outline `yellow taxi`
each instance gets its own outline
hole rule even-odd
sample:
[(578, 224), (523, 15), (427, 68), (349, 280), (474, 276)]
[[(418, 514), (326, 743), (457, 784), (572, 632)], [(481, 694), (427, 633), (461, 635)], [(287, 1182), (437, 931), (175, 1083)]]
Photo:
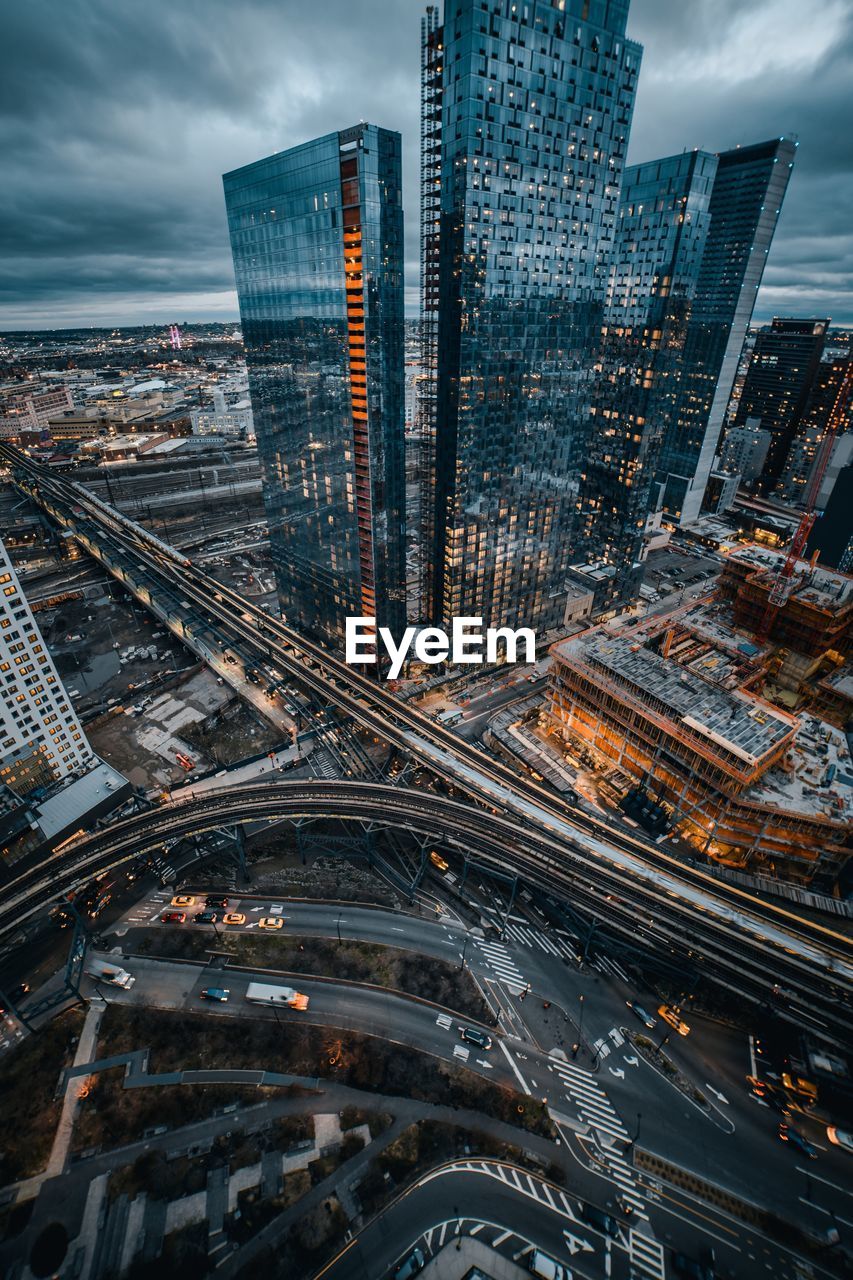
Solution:
[(223, 924), (228, 925), (239, 926), (245, 924), (246, 920), (246, 916), (239, 912), (229, 912), (224, 915), (222, 919)]
[(283, 919), (279, 917), (268, 917), (260, 919), (259, 923), (260, 929), (277, 930), (281, 930), (284, 925)]
[(664, 1004), (659, 1007), (658, 1014), (665, 1022), (682, 1036), (687, 1036), (690, 1032), (690, 1026), (679, 1017), (679, 1011), (676, 1007), (670, 1006)]
[(195, 897), (186, 895), (177, 895), (171, 899), (171, 906), (181, 908), (192, 907), (195, 903)]

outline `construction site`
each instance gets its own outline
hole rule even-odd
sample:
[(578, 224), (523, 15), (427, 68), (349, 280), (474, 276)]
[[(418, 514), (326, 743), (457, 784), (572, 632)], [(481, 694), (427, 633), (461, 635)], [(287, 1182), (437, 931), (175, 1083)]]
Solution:
[(774, 609), (768, 636), (759, 634), (780, 556), (752, 545), (729, 556), (715, 595), (666, 615), (651, 616), (634, 627), (590, 630), (553, 646), (550, 713), (553, 726), (568, 740), (580, 739), (605, 770), (617, 769), (626, 789), (638, 786), (666, 811), (670, 824), (701, 853), (720, 863), (830, 891), (837, 886), (851, 853), (850, 825), (853, 814), (853, 763), (844, 729), (850, 722), (853, 679), (845, 661), (848, 651), (853, 579), (809, 565), (793, 577), (784, 603)]

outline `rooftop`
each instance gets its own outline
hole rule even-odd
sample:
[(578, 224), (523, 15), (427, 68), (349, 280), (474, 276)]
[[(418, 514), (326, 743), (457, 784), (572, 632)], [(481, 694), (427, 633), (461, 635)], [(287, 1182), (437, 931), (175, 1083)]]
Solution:
[(38, 823), (46, 839), (50, 840), (82, 823), (92, 810), (127, 786), (126, 778), (107, 763), (99, 761), (98, 765), (83, 776), (65, 784), (54, 794), (35, 806)]
[(557, 645), (558, 654), (605, 671), (614, 683), (645, 704), (652, 700), (673, 720), (691, 731), (692, 735), (703, 738), (737, 757), (751, 767), (759, 764), (796, 730), (794, 718), (739, 690), (730, 692), (714, 686), (698, 675), (624, 637), (598, 633)]
[[(791, 596), (819, 607), (833, 611), (848, 603), (853, 595), (853, 577), (819, 565), (812, 569), (807, 562), (800, 561), (798, 565)], [(774, 573), (781, 569), (785, 560), (784, 554), (755, 544), (735, 548), (729, 555), (728, 560), (752, 566), (757, 570)]]

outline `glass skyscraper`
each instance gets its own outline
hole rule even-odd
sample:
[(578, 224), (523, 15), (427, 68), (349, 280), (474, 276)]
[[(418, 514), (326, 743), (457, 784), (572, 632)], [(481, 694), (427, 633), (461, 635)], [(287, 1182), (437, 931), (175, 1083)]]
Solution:
[(758, 333), (734, 421), (735, 426), (744, 425), (748, 419), (757, 420), (762, 428), (770, 431), (771, 439), (762, 474), (764, 488), (771, 488), (780, 477), (818, 375), (830, 320), (774, 318), (771, 325)]
[(582, 472), (588, 447), (622, 175), (641, 56), (640, 47), (625, 36), (629, 0), (447, 0), (442, 26), (433, 7), (422, 24), (422, 312), (424, 339), (421, 420), (424, 445), (424, 614), (445, 626), (453, 616), (482, 616), (492, 625), (535, 625), (542, 629), (562, 623), (570, 566), (578, 557)]
[(632, 599), (640, 588), (646, 524), (663, 432), (676, 404), (693, 301), (710, 223), (709, 203), (718, 158), (700, 150), (625, 168), (599, 364), (601, 371), (593, 399), (588, 445), (581, 470), (579, 544), (587, 559), (574, 570), (595, 592), (598, 606)]
[(404, 412), (403, 233), (400, 135), (370, 124), (362, 124), (271, 156), (223, 176), (256, 435), (262, 464), (264, 498), (282, 613), (289, 624), (341, 648), (347, 615), (370, 615), (399, 635), (405, 624), (404, 533)]
[(796, 144), (785, 137), (719, 153), (710, 202), (710, 222), (685, 341), (678, 401), (668, 420), (661, 449), (658, 478), (663, 488), (663, 505), (671, 517), (687, 524), (699, 515), (744, 342), (794, 160)]

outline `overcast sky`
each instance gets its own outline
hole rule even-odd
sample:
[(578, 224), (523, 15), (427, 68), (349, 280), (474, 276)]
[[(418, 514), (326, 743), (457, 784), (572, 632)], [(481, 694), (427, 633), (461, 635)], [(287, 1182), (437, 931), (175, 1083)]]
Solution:
[[(416, 312), (419, 20), (424, 5), (407, 0), (8, 0), (0, 18), (0, 121), (3, 161), (0, 189), (0, 329), (43, 328), (237, 318), (221, 184), (222, 172), (364, 118), (403, 132), (409, 311)], [(853, 324), (853, 153), (850, 87), (853, 83), (853, 0), (632, 0), (628, 33), (646, 46), (628, 156), (633, 163), (698, 145), (713, 151), (789, 132), (799, 137), (799, 152), (756, 311), (758, 320), (777, 314), (830, 315), (837, 324)]]

